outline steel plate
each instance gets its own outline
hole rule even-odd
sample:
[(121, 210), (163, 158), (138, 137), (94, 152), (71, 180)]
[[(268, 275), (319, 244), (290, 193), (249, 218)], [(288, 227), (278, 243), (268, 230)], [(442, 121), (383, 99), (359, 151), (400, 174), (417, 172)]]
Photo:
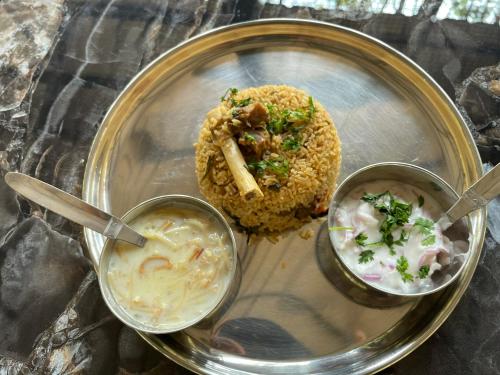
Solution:
[[(139, 202), (158, 195), (180, 193), (200, 197), (194, 171), (194, 143), (206, 112), (215, 105), (226, 88), (284, 83), (306, 90), (326, 107), (336, 124), (343, 146), (342, 179), (355, 170), (373, 162), (396, 161), (413, 163), (437, 173), (460, 192), (481, 175), (481, 162), (472, 138), (453, 104), (433, 80), (420, 68), (392, 48), (359, 32), (326, 23), (299, 20), (271, 19), (234, 25), (214, 30), (186, 42), (162, 55), (139, 74), (117, 99), (103, 121), (90, 152), (85, 175), (83, 194), (85, 200), (118, 216)], [(473, 235), (471, 252), (462, 276), (444, 292), (415, 300), (387, 301), (383, 297), (363, 295), (363, 291), (349, 285), (335, 269), (323, 219), (307, 225), (317, 234), (312, 239), (304, 240), (294, 231), (274, 244), (265, 239), (247, 244), (245, 235), (237, 232), (242, 279), (238, 294), (223, 314), (201, 325), (170, 336), (141, 335), (153, 346), (170, 358), (195, 372), (213, 374), (293, 374), (334, 373), (350, 374), (375, 372), (393, 363), (415, 349), (441, 325), (456, 305), (469, 283), (479, 258), (485, 231), (485, 213), (484, 209), (471, 215)], [(87, 229), (85, 234), (92, 260), (97, 262), (104, 238)]]

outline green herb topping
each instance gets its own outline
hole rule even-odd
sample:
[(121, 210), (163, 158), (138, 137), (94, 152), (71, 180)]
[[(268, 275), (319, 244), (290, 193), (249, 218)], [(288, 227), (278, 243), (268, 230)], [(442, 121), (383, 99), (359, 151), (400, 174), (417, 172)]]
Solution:
[(274, 158), (266, 159), (259, 161), (248, 162), (247, 167), (249, 171), (259, 177), (263, 176), (265, 172), (268, 172), (276, 175), (280, 177), (287, 177), (289, 170), (289, 165), (288, 160), (280, 156)]
[(429, 265), (424, 265), (422, 266), (421, 266), (418, 272), (418, 276), (420, 279), (424, 279), (424, 278), (428, 277), (428, 276), (430, 269)]
[[(221, 102), (228, 100), (230, 101), (232, 106), (235, 107), (243, 107), (249, 105), (251, 101), (251, 98), (247, 98), (240, 100), (235, 100), (233, 97), (240, 91), (236, 88), (228, 88), (222, 97), (220, 97)], [(234, 118), (235, 112), (233, 110), (232, 114)]]
[(268, 110), (270, 119), (266, 129), (272, 134), (275, 135), (294, 130), (299, 125), (313, 119), (316, 110), (314, 104), (312, 97), (309, 97), (308, 102), (308, 109), (303, 109), (299, 108), (294, 110), (286, 109), (280, 112), (275, 105), (269, 104), (266, 106)]
[(403, 256), (402, 256), (397, 260), (397, 264), (396, 268), (397, 270), (400, 274), (404, 283), (409, 282), (407, 281), (413, 282), (414, 280), (413, 276), (407, 272), (408, 268), (409, 267), (407, 258)]
[(421, 245), (425, 246), (429, 246), (434, 244), (436, 241), (436, 237), (435, 235), (431, 235), (425, 238), (421, 241)]
[(243, 139), (248, 142), (252, 143), (256, 143), (256, 138), (252, 135), (246, 132), (243, 135)]
[(374, 252), (371, 250), (365, 250), (360, 253), (359, 259), (359, 263), (367, 263), (374, 260), (373, 259)]
[(412, 226), (418, 230), (418, 231), (424, 235), (429, 235), (431, 234), (434, 227), (434, 222), (431, 220), (424, 218), (420, 217), (416, 219), (414, 225)]
[(364, 246), (366, 245), (366, 241), (368, 238), (366, 234), (362, 232), (355, 237), (355, 242), (360, 246)]
[(313, 100), (311, 96), (309, 96), (308, 100), (309, 106), (308, 117), (311, 121), (312, 120), (316, 111)]
[(296, 151), (298, 151), (302, 145), (301, 144), (300, 137), (298, 136), (290, 136), (286, 138), (285, 139), (282, 144), (282, 148), (285, 150)]
[(402, 228), (399, 239), (396, 241), (394, 241), (394, 244), (398, 246), (404, 246), (404, 242), (405, 243), (408, 241), (409, 237), (409, 233), (403, 229)]
[(379, 194), (369, 194), (365, 193), (361, 199), (373, 205), (380, 213), (384, 215), (384, 219), (380, 226), (379, 231), (382, 235), (381, 241), (389, 247), (391, 255), (396, 254), (392, 247), (396, 244), (401, 246), (403, 242), (407, 241), (408, 237), (403, 230), (399, 239), (395, 242), (392, 232), (396, 229), (408, 223), (412, 210), (412, 204), (407, 204), (394, 198), (391, 193), (387, 192)]
[(230, 100), (233, 107), (244, 107), (250, 104), (251, 102), (251, 98), (246, 98), (238, 101), (232, 98)]
[(228, 88), (224, 94), (224, 95), (220, 97), (220, 101), (222, 102), (230, 98), (238, 93), (238, 89), (236, 88)]

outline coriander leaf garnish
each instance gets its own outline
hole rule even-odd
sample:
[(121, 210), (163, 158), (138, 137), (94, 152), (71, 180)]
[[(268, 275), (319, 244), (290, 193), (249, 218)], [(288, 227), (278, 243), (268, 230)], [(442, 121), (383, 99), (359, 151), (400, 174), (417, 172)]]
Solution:
[(361, 198), (363, 201), (374, 204), (379, 198), (388, 193), (389, 192), (385, 192), (380, 194), (376, 194), (364, 193), (364, 194)]
[(282, 117), (278, 110), (276, 106), (271, 104), (267, 104), (266, 106), (269, 113), (269, 121), (267, 126), (267, 130), (273, 135), (280, 134), (285, 131), (285, 127), (287, 124), (286, 119)]
[(385, 243), (381, 241), (377, 242), (375, 242), (367, 244), (364, 246), (367, 247), (376, 248), (381, 247), (385, 245)]
[(288, 160), (280, 156), (274, 158), (266, 159), (259, 161), (247, 162), (247, 167), (250, 172), (262, 178), (265, 172), (269, 172), (278, 176), (283, 177), (287, 177), (289, 170), (289, 165)]
[(243, 139), (248, 142), (252, 143), (256, 143), (256, 138), (252, 135), (246, 132), (243, 135)]
[(251, 98), (247, 98), (240, 100), (239, 101), (232, 98), (230, 98), (231, 103), (233, 107), (244, 107), (250, 104), (251, 100)]
[(286, 109), (279, 111), (275, 105), (269, 104), (266, 105), (269, 115), (269, 120), (267, 125), (267, 129), (271, 134), (275, 135), (290, 131), (297, 133), (302, 127), (300, 125), (311, 121), (316, 110), (311, 97), (309, 97), (307, 109), (297, 108), (299, 109)]
[(278, 157), (278, 158), (269, 159), (266, 161), (267, 165), (267, 169), (268, 169), (273, 173), (279, 176), (288, 176), (289, 166), (288, 160), (282, 157)]
[(307, 113), (303, 110), (302, 109), (292, 110), (285, 109), (282, 114), (286, 119), (289, 123), (303, 122), (308, 119), (308, 117)]
[(331, 231), (353, 231), (354, 229), (353, 227), (341, 226), (333, 226), (328, 228), (330, 232)]
[(355, 237), (355, 242), (360, 246), (364, 246), (366, 245), (366, 241), (368, 238), (366, 234), (362, 232)]
[(434, 222), (431, 220), (424, 218), (420, 217), (416, 219), (414, 224), (413, 227), (417, 229), (420, 233), (427, 236), (431, 234), (434, 227)]
[(301, 146), (300, 137), (298, 136), (292, 137), (294, 136), (290, 136), (285, 139), (282, 144), (282, 148), (285, 150), (295, 151), (299, 150)]
[(403, 229), (401, 232), (400, 237), (397, 241), (394, 241), (394, 244), (400, 246), (404, 246), (404, 243), (408, 241), (409, 237), (409, 233)]
[(369, 261), (373, 261), (374, 257), (373, 259), (374, 252), (371, 250), (365, 250), (360, 253), (359, 259), (359, 263), (368, 263)]
[(404, 283), (408, 281), (413, 282), (414, 280), (413, 276), (411, 274), (407, 273), (408, 267), (409, 267), (407, 258), (405, 256), (401, 256), (397, 261), (397, 264), (396, 268), (397, 270), (400, 274)]
[(391, 256), (396, 254), (392, 247), (395, 245), (400, 245), (407, 240), (406, 232), (402, 232), (399, 240), (395, 241), (392, 232), (398, 227), (402, 226), (408, 222), (412, 211), (412, 205), (405, 203), (394, 198), (391, 193), (387, 192), (379, 194), (371, 194), (365, 193), (360, 199), (369, 203), (382, 214), (385, 216), (380, 226), (379, 231), (382, 235), (381, 241), (389, 247)]
[(310, 96), (309, 95), (308, 102), (309, 105), (308, 118), (311, 120), (313, 117), (316, 111), (316, 109), (314, 105), (313, 98)]
[(418, 276), (420, 279), (424, 279), (424, 278), (428, 277), (428, 276), (430, 269), (429, 265), (424, 265), (422, 266), (421, 266), (418, 272)]
[(429, 246), (434, 244), (436, 241), (436, 237), (435, 235), (431, 235), (425, 238), (425, 239), (421, 241), (421, 245), (425, 246)]
[[(230, 101), (232, 106), (235, 107), (242, 107), (246, 106), (251, 103), (251, 98), (247, 98), (240, 100), (235, 100), (233, 97), (240, 91), (236, 88), (228, 88), (224, 94), (224, 95), (220, 97), (220, 101), (222, 102), (226, 100)], [(232, 114), (234, 118), (234, 110)]]
[(257, 176), (263, 176), (267, 166), (266, 162), (263, 160), (259, 161), (255, 161), (247, 162), (247, 169), (253, 174)]
[(224, 94), (224, 95), (220, 97), (220, 101), (222, 102), (230, 97), (231, 97), (237, 94), (238, 93), (238, 89), (236, 88), (228, 88)]
[(419, 207), (422, 207), (424, 204), (424, 197), (420, 195), (418, 197), (418, 203)]

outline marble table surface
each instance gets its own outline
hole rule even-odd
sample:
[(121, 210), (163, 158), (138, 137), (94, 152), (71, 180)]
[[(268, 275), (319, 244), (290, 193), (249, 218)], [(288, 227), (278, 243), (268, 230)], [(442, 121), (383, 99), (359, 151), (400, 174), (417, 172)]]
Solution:
[[(90, 144), (108, 107), (131, 78), (158, 55), (186, 39), (215, 27), (258, 18), (281, 17), (316, 19), (351, 27), (383, 40), (413, 59), (432, 75), (458, 105), (474, 136), (486, 167), (500, 161), (500, 49), (499, 9), (494, 0), (468, 1), (421, 0), (369, 1), (353, 0), (311, 1), (159, 0), (0, 0), (0, 168), (2, 176), (8, 171), (21, 171), (53, 184), (77, 196), (81, 195), (82, 177)], [(92, 267), (85, 255), (85, 245), (80, 227), (19, 197), (0, 178), (0, 374), (37, 373), (64, 374), (184, 374), (188, 372), (152, 349), (134, 332), (115, 319), (103, 303)], [(446, 323), (417, 350), (383, 373), (392, 374), (500, 374), (500, 200), (490, 203), (487, 235), (479, 266), (465, 295)]]

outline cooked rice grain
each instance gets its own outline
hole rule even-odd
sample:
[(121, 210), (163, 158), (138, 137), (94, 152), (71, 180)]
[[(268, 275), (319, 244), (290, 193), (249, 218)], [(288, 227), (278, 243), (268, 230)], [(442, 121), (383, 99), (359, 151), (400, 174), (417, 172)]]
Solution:
[[(313, 120), (309, 122), (301, 132), (303, 145), (298, 151), (286, 151), (281, 148), (282, 136), (272, 136), (271, 150), (286, 157), (289, 162), (289, 176), (285, 184), (277, 192), (267, 188), (257, 179), (264, 196), (248, 201), (241, 197), (221, 150), (213, 143), (209, 125), (209, 119), (205, 119), (196, 146), (196, 172), (201, 192), (209, 202), (239, 221), (242, 226), (264, 232), (278, 232), (291, 228), (297, 228), (311, 218), (299, 218), (295, 215), (298, 208), (312, 209), (317, 197), (321, 197), (322, 204), (327, 205), (335, 187), (335, 182), (339, 172), (341, 157), (340, 141), (330, 116), (318, 101), (314, 100), (316, 110)], [(240, 100), (247, 98), (266, 104), (276, 105), (279, 111), (286, 109), (308, 108), (308, 96), (304, 91), (285, 85), (268, 85), (239, 91), (234, 98)], [(226, 101), (219, 104), (226, 109), (230, 106)], [(212, 167), (207, 171), (208, 164)]]

